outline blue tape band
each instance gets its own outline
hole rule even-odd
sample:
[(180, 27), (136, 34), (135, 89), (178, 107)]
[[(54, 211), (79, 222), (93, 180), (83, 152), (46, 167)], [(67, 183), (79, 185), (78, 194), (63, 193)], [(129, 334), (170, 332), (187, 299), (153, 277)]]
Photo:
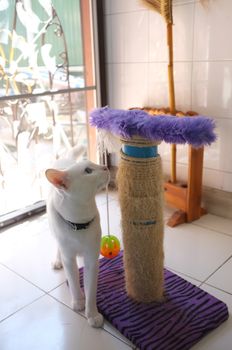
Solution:
[(157, 146), (143, 147), (139, 147), (128, 145), (122, 145), (122, 152), (128, 156), (138, 158), (148, 158), (157, 157), (158, 155), (157, 150)]

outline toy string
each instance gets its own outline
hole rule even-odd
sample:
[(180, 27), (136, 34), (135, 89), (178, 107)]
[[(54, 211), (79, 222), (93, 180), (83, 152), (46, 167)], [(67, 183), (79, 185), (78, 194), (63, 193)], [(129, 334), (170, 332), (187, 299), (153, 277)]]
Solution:
[[(107, 216), (107, 233), (109, 237), (110, 235), (109, 219), (109, 195), (108, 184), (107, 182), (106, 189), (106, 200)], [(105, 148), (104, 153), (104, 160), (105, 166), (107, 166), (108, 167), (107, 152)]]

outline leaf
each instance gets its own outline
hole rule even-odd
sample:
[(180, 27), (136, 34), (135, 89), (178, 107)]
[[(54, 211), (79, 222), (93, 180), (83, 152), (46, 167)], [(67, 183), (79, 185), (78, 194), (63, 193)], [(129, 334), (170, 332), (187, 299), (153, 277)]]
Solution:
[(26, 27), (27, 31), (34, 33), (37, 33), (39, 29), (40, 21), (39, 17), (29, 8), (26, 9), (21, 2), (19, 2), (16, 4), (16, 8), (18, 16), (18, 17), (21, 23)]

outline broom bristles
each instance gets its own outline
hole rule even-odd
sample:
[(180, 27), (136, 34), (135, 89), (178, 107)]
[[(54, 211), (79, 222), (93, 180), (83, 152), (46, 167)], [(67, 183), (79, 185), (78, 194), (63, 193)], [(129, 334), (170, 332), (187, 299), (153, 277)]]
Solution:
[(142, 0), (156, 11), (162, 15), (165, 19), (167, 23), (173, 23), (172, 10), (172, 0)]
[[(167, 23), (173, 23), (172, 10), (172, 0), (142, 0), (142, 2), (149, 6), (151, 8), (156, 11), (164, 17)], [(207, 8), (209, 4), (209, 0), (200, 0), (200, 2), (203, 6)]]

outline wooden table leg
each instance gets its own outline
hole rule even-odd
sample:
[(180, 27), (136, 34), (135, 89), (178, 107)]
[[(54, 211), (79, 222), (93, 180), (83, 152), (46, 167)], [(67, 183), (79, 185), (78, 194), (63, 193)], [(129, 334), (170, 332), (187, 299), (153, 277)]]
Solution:
[(167, 223), (168, 226), (173, 227), (185, 222), (191, 222), (198, 219), (203, 215), (206, 214), (206, 210), (201, 207), (202, 193), (202, 183), (203, 167), (204, 147), (196, 149), (189, 145), (188, 164), (188, 177), (187, 184), (184, 186), (178, 183), (173, 184), (168, 182), (164, 184), (165, 194), (165, 198), (168, 203), (173, 206), (179, 209), (172, 214)]
[(202, 192), (202, 183), (203, 165), (204, 149), (203, 147), (196, 149), (189, 145), (189, 154), (188, 175), (187, 198), (187, 222), (190, 222), (194, 220), (199, 219), (202, 214), (201, 204)]

